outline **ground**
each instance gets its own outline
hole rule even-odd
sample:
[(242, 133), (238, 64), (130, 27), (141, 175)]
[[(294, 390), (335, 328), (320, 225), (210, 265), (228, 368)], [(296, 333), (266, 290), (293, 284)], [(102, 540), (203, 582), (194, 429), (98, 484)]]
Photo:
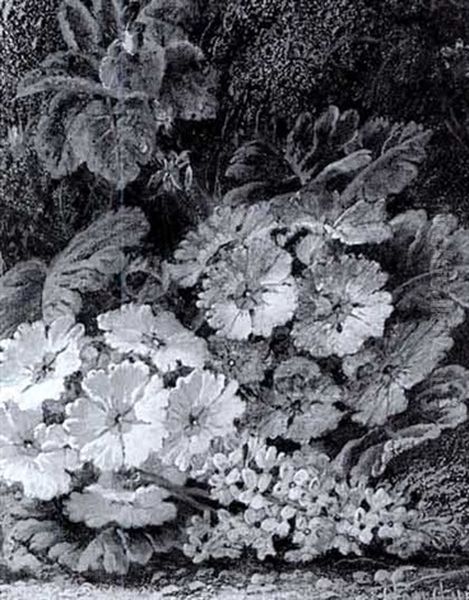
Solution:
[(155, 574), (153, 583), (142, 587), (129, 587), (91, 584), (83, 581), (60, 580), (56, 578), (53, 582), (22, 581), (0, 584), (0, 600), (73, 600), (77, 599), (96, 600), (182, 600), (187, 598), (191, 600), (349, 600), (461, 600), (469, 598), (469, 570), (463, 568), (442, 570), (426, 568), (415, 569), (407, 568), (396, 574), (377, 569), (357, 570), (352, 573), (349, 567), (333, 570), (320, 567), (292, 570), (281, 573), (263, 571), (246, 573), (238, 570), (224, 570), (215, 575), (213, 569), (201, 568), (197, 574), (190, 576), (184, 569), (174, 572), (170, 583), (167, 571)]

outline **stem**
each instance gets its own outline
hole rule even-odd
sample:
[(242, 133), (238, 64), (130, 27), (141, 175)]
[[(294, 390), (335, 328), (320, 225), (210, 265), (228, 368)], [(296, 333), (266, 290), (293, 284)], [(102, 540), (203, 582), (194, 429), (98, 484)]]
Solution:
[[(202, 496), (202, 494), (194, 494), (194, 488), (186, 488), (183, 486), (178, 485), (171, 482), (164, 477), (156, 474), (143, 471), (139, 472), (153, 482), (171, 492), (171, 494), (179, 499), (183, 502), (203, 512), (208, 510), (213, 512), (215, 509), (212, 507), (202, 503), (193, 497), (193, 494)], [(203, 498), (208, 499), (207, 494)], [(200, 492), (204, 492), (202, 489)]]
[[(399, 295), (401, 292), (414, 284), (434, 275), (443, 274), (448, 272), (448, 268), (442, 268), (444, 267), (425, 272), (421, 274), (415, 276), (411, 278), (399, 286), (393, 291), (394, 295)], [(461, 271), (465, 270), (469, 270), (469, 266), (462, 266), (457, 266), (451, 267), (451, 269)]]

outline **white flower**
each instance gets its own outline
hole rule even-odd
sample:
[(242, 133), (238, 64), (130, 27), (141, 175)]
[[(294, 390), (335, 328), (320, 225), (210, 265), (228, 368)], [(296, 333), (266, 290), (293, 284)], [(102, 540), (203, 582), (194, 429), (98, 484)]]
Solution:
[(208, 355), (206, 342), (184, 327), (171, 312), (164, 311), (160, 312), (155, 316), (149, 305), (127, 304), (118, 309), (98, 316), (98, 325), (105, 333), (105, 339), (110, 347), (124, 353), (132, 352), (142, 357), (148, 357), (161, 371), (165, 372), (175, 369), (179, 364), (189, 367), (202, 367)]
[(236, 394), (237, 388), (237, 383), (232, 381), (227, 384), (224, 375), (216, 376), (206, 371), (195, 371), (187, 377), (180, 379), (175, 389), (170, 392), (166, 426), (169, 433), (164, 445), (164, 462), (171, 462), (184, 471), (188, 468), (191, 457), (206, 452), (209, 448), (211, 441), (219, 437), (224, 437), (234, 431), (234, 420), (240, 417), (244, 410), (244, 404)]
[(87, 486), (81, 493), (73, 492), (65, 504), (65, 511), (72, 522), (84, 522), (89, 528), (100, 528), (114, 522), (124, 528), (135, 528), (160, 525), (175, 518), (176, 514), (176, 506), (165, 500), (171, 495), (168, 491), (155, 485), (139, 488), (135, 490), (127, 489), (111, 474), (107, 473), (102, 475), (97, 483)]
[(71, 484), (70, 472), (77, 466), (77, 454), (69, 447), (67, 436), (62, 426), (58, 425), (46, 426), (42, 421), (42, 414), (40, 410), (21, 411), (16, 404), (10, 402), (0, 407), (0, 476), (9, 484), (18, 483), (22, 484), (25, 497), (50, 500), (68, 492)]
[(308, 271), (300, 288), (300, 303), (295, 324), (292, 333), (296, 346), (300, 349), (309, 351), (313, 356), (324, 357), (335, 355), (342, 357), (357, 352), (368, 337), (379, 337), (383, 335), (385, 322), (392, 312), (391, 295), (381, 289), (387, 281), (387, 275), (381, 271), (378, 263), (364, 259), (344, 255), (340, 259), (314, 265)]
[(118, 365), (112, 365), (108, 371), (95, 371), (88, 374), (82, 385), (85, 396), (67, 406), (67, 417), (64, 424), (75, 446), (80, 449), (80, 456), (83, 461), (90, 461), (103, 470), (117, 469), (125, 466), (136, 467), (143, 463), (151, 453), (160, 449), (166, 432), (164, 424), (168, 395), (168, 391), (164, 389), (161, 378), (157, 375), (150, 377), (148, 367), (142, 363), (132, 363), (127, 361)]
[(79, 370), (81, 365), (80, 352), (83, 341), (84, 329), (82, 325), (76, 324), (72, 318), (61, 316), (48, 327), (41, 321), (20, 325), (12, 338), (0, 342), (0, 401), (15, 400), (24, 409), (38, 408), (45, 399), (58, 399), (64, 390), (64, 381), (66, 377)]
[(198, 306), (206, 309), (208, 322), (219, 334), (231, 339), (243, 340), (248, 338), (250, 334), (267, 337), (271, 334), (274, 327), (287, 323), (293, 316), (297, 303), (297, 294), (296, 285), (291, 273), (292, 257), (268, 239), (254, 239), (248, 244), (220, 254), (220, 258), (207, 269), (207, 278), (203, 281), (204, 290), (199, 296)]

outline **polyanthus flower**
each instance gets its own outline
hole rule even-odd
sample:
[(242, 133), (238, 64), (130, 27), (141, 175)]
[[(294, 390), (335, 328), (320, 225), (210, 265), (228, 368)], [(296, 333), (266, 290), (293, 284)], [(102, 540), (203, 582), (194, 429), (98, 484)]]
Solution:
[(218, 259), (207, 270), (207, 276), (203, 282), (204, 289), (199, 295), (198, 306), (205, 309), (209, 325), (215, 329), (219, 335), (232, 339), (242, 340), (248, 338), (250, 334), (267, 337), (271, 334), (274, 327), (285, 324), (292, 318), (297, 305), (297, 291), (295, 282), (291, 274), (292, 257), (267, 238), (252, 240), (248, 245), (240, 246), (219, 255)]
[(81, 368), (80, 351), (83, 340), (84, 330), (83, 325), (75, 323), (74, 319), (67, 317), (60, 317), (49, 326), (40, 321), (20, 325), (12, 338), (0, 341), (0, 401), (11, 400), (17, 401), (21, 407), (26, 409), (39, 407), (45, 399), (58, 399), (63, 391), (65, 378)]
[(396, 325), (384, 340), (377, 342), (353, 356), (345, 359), (343, 365), (344, 371), (351, 381), (350, 391), (347, 395), (347, 402), (355, 412), (352, 419), (364, 425), (383, 425), (389, 417), (401, 413), (406, 410), (408, 403), (406, 392), (425, 379), (453, 345), (453, 341), (448, 333), (446, 323), (435, 321), (413, 321)]
[(287, 552), (285, 557), (288, 561), (297, 562), (308, 562), (324, 554), (331, 549), (333, 541), (336, 535), (336, 528), (333, 519), (329, 517), (319, 516), (310, 517), (300, 512), (295, 519), (295, 528), (292, 540), (296, 548)]
[(72, 522), (84, 522), (88, 528), (100, 528), (109, 524), (115, 523), (124, 528), (136, 528), (150, 526), (157, 526), (174, 519), (176, 515), (176, 507), (166, 499), (171, 495), (168, 491), (155, 485), (139, 488), (135, 490), (125, 488), (115, 475), (105, 472), (96, 483), (88, 486), (81, 492), (73, 492), (65, 504), (65, 511)]
[(237, 383), (233, 381), (227, 382), (223, 375), (215, 375), (207, 371), (194, 371), (187, 377), (178, 379), (177, 386), (170, 392), (167, 417), (165, 424), (168, 434), (164, 447), (164, 456), (165, 462), (173, 463), (183, 470), (188, 468), (192, 456), (206, 452), (214, 439), (228, 435), (234, 431), (234, 420), (240, 417), (244, 411), (244, 404), (236, 394), (237, 388)]
[(67, 417), (64, 424), (74, 444), (80, 451), (82, 461), (90, 461), (103, 470), (117, 469), (125, 466), (136, 467), (146, 460), (151, 453), (160, 450), (166, 432), (164, 423), (169, 392), (163, 388), (162, 379), (157, 375), (150, 377), (149, 368), (141, 362), (132, 363), (127, 361), (117, 365), (112, 365), (108, 371), (95, 371), (88, 374), (84, 380), (82, 386), (85, 395), (67, 406)]
[(205, 341), (183, 326), (172, 313), (163, 310), (155, 315), (149, 305), (140, 305), (131, 303), (124, 305), (116, 310), (98, 316), (98, 325), (105, 333), (105, 339), (109, 346), (124, 353), (131, 352), (143, 358), (148, 357), (163, 373), (174, 369), (179, 365), (190, 367), (202, 367), (208, 355)]
[(299, 305), (296, 322), (292, 333), (295, 344), (299, 349), (306, 350), (314, 356), (327, 357), (335, 354), (341, 357), (357, 352), (367, 338), (383, 336), (385, 322), (392, 312), (391, 295), (381, 289), (387, 281), (387, 275), (381, 271), (378, 263), (366, 259), (343, 255), (338, 259), (333, 259), (313, 265), (306, 273), (300, 286)]
[[(282, 435), (299, 442), (321, 437), (327, 432), (334, 430), (343, 416), (341, 411), (335, 406), (342, 400), (342, 391), (330, 379), (322, 374), (317, 364), (310, 360), (300, 357), (295, 357), (280, 364), (274, 373), (274, 389), (272, 397), (272, 403), (279, 422), (283, 424)], [(268, 415), (269, 420), (275, 419), (274, 415)]]
[(201, 223), (195, 231), (191, 231), (175, 251), (174, 256), (176, 263), (168, 265), (169, 272), (175, 281), (182, 287), (193, 287), (206, 270), (209, 263), (220, 249), (230, 244), (239, 244), (267, 234), (273, 229), (276, 223), (271, 213), (269, 204), (264, 202), (249, 206), (244, 205), (234, 208), (226, 206), (218, 206), (206, 221)]
[(229, 378), (234, 379), (241, 385), (256, 383), (263, 380), (266, 372), (272, 364), (272, 358), (268, 344), (264, 341), (252, 342), (241, 341), (225, 339), (217, 336), (212, 336), (208, 341), (208, 345), (210, 353), (210, 365), (216, 370), (221, 372)]
[(21, 483), (26, 497), (48, 501), (69, 491), (71, 483), (70, 472), (77, 467), (77, 453), (68, 446), (67, 436), (62, 426), (58, 425), (46, 426), (42, 421), (42, 412), (38, 410), (22, 411), (13, 401), (0, 406), (0, 475), (7, 484)]

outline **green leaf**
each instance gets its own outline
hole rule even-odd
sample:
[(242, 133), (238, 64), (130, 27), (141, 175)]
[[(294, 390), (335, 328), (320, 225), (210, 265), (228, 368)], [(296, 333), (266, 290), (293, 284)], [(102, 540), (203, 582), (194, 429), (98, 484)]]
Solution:
[(367, 167), (347, 186), (342, 195), (343, 204), (348, 205), (354, 201), (362, 199), (372, 202), (393, 195), (401, 193), (417, 176), (419, 167), (426, 157), (425, 149), (431, 137), (431, 132), (415, 127), (410, 130), (406, 128), (395, 141), (394, 145), (384, 147), (381, 156)]
[(83, 152), (77, 151), (77, 144), (84, 143), (75, 132), (76, 119), (84, 105), (73, 93), (65, 92), (58, 92), (50, 102), (47, 112), (41, 116), (37, 128), (35, 139), (35, 146), (39, 157), (47, 170), (53, 178), (61, 178), (73, 173), (81, 165)]
[(35, 259), (18, 264), (0, 277), (0, 338), (9, 337), (17, 328), (23, 322), (37, 319), (40, 315), (41, 299), (42, 288), (46, 277), (46, 265), (40, 261)]
[(110, 107), (104, 102), (97, 100), (90, 102), (82, 113), (76, 118), (74, 125), (74, 137), (73, 142), (80, 161), (86, 162), (88, 169), (98, 176), (102, 176), (118, 189), (122, 189), (137, 178), (140, 173), (141, 165), (149, 164), (155, 148), (156, 138), (155, 122), (147, 102), (141, 99), (135, 98), (119, 102), (115, 107)]
[(225, 172), (225, 177), (233, 181), (239, 185), (256, 182), (272, 181), (279, 177), (286, 176), (287, 172), (285, 161), (278, 151), (268, 143), (257, 140), (246, 143), (238, 148), (231, 158), (228, 167)]
[(100, 32), (100, 28), (98, 22), (81, 0), (62, 0), (58, 13), (58, 18), (59, 24), (63, 38), (69, 49), (76, 52), (91, 53), (99, 52)]
[(67, 247), (56, 258), (51, 266), (45, 282), (42, 298), (43, 315), (47, 323), (61, 315), (76, 314), (82, 309), (82, 294), (103, 289), (113, 277), (122, 271), (126, 262), (124, 250), (138, 245), (141, 239), (148, 231), (148, 224), (142, 212), (138, 209), (123, 208), (115, 213), (107, 213), (74, 238)]
[(218, 76), (215, 68), (203, 72), (197, 64), (195, 67), (178, 70), (167, 71), (164, 77), (160, 100), (163, 107), (170, 111), (172, 110), (177, 118), (187, 121), (201, 121), (214, 119), (218, 111), (218, 102), (216, 94), (218, 83)]
[(90, 79), (78, 76), (60, 75), (45, 75), (45, 76), (30, 83), (26, 83), (18, 87), (16, 98), (22, 98), (41, 93), (63, 91), (67, 91), (76, 95), (83, 94), (90, 96), (108, 96), (112, 94), (99, 84), (94, 82)]

